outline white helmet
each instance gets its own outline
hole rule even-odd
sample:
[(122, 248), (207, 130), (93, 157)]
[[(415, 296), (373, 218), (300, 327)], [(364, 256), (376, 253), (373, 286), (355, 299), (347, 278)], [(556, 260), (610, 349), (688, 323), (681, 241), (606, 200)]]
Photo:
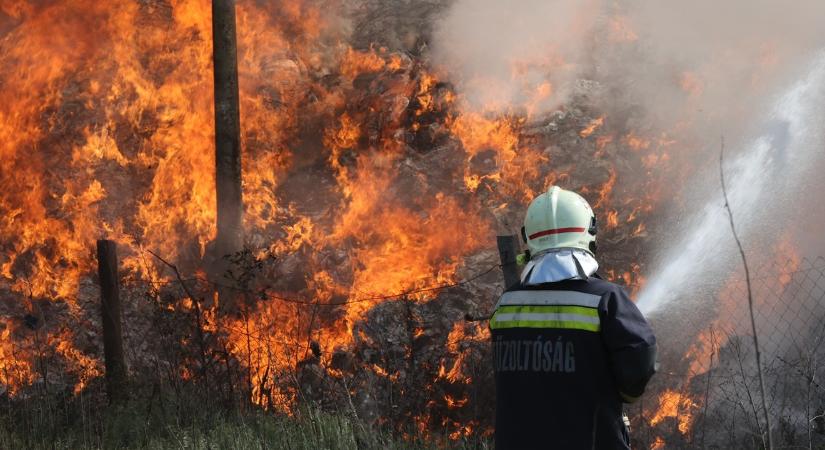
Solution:
[(557, 186), (551, 186), (548, 191), (537, 196), (528, 207), (522, 230), (522, 236), (531, 254), (536, 255), (549, 249), (572, 248), (581, 249), (595, 256), (597, 227), (595, 214), (586, 200), (576, 193), (562, 189)]

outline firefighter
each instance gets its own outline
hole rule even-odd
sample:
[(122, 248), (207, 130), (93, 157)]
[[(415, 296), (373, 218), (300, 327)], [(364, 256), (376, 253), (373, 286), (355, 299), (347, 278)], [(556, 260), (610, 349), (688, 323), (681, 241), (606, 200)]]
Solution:
[(598, 263), (595, 258), (596, 218), (588, 202), (578, 194), (554, 186), (534, 199), (528, 208), (521, 235), (527, 245), (529, 259), (518, 283), (502, 295), (490, 320), (497, 396), (495, 441), (497, 450), (527, 449), (629, 449), (628, 429), (623, 417), (622, 404), (633, 402), (640, 397), (654, 372), (656, 348), (655, 338), (648, 323), (623, 289), (597, 276)]

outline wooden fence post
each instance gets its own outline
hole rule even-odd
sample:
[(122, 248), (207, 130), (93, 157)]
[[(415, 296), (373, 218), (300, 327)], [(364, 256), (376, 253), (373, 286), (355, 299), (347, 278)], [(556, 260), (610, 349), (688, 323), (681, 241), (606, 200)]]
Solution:
[(505, 289), (509, 288), (519, 282), (519, 273), (516, 261), (517, 256), (520, 251), (520, 247), (517, 235), (508, 235), (506, 236), (497, 236), (497, 244), (498, 248), (504, 276), (504, 281)]
[(127, 388), (127, 369), (123, 349), (121, 319), (121, 308), (119, 296), (117, 255), (115, 242), (108, 240), (98, 240), (97, 245), (98, 271), (101, 289), (101, 297), (105, 374), (107, 395), (110, 403), (120, 403), (128, 397)]

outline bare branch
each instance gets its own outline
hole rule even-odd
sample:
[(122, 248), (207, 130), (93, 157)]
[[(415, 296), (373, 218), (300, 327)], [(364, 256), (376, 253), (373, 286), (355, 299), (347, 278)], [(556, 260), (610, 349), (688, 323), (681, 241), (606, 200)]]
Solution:
[(773, 450), (773, 443), (770, 419), (765, 392), (765, 387), (763, 370), (761, 360), (760, 349), (755, 321), (753, 299), (749, 268), (746, 256), (741, 242), (738, 236), (736, 229), (732, 211), (728, 198), (725, 181), (723, 164), (725, 147), (724, 142), (724, 137), (722, 137), (721, 142), (719, 166), (721, 186), (725, 202), (724, 206), (728, 213), (731, 230), (739, 250), (744, 268), (746, 279), (748, 298), (748, 303), (758, 375), (760, 387), (761, 398), (766, 428), (767, 443), (763, 437), (763, 444), (769, 450)]
[(183, 278), (179, 270), (176, 265), (169, 262), (156, 253), (149, 250), (147, 251), (165, 265), (172, 269), (175, 274), (178, 281), (193, 304), (195, 312), (196, 326), (196, 337), (200, 348), (201, 372), (205, 375), (208, 364), (207, 355), (207, 348), (203, 328), (203, 323), (202, 313), (199, 300), (190, 290), (185, 283)]

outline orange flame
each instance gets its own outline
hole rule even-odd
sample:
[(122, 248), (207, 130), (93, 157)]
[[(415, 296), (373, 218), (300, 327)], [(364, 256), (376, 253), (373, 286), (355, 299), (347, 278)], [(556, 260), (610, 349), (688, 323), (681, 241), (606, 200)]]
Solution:
[(686, 434), (690, 429), (692, 421), (692, 410), (697, 406), (690, 398), (678, 392), (671, 390), (666, 390), (659, 396), (659, 408), (650, 420), (650, 424), (654, 426), (666, 418), (675, 418), (678, 422), (678, 429), (682, 434)]
[[(548, 143), (528, 134), (533, 116), (551, 101), (555, 88), (548, 82), (526, 82), (536, 67), (516, 61), (512, 72), (531, 95), (518, 112), (504, 114), (472, 109), (419, 59), (378, 46), (357, 49), (346, 43), (348, 31), (317, 2), (291, 1), (237, 3), (243, 156), (244, 233), (258, 263), (272, 256), (279, 260), (279, 279), (233, 315), (217, 314), (217, 294), (200, 305), (190, 298), (178, 298), (163, 307), (185, 313), (200, 307), (207, 333), (225, 332), (227, 350), (246, 373), (254, 403), (290, 414), (299, 395), (294, 383), (280, 382), (311, 356), (310, 341), (318, 342), (320, 356), (312, 355), (330, 376), (342, 378), (343, 370), (327, 368), (329, 354), (353, 346), (356, 326), (383, 296), (400, 295), (413, 289), (457, 281), (466, 265), (474, 268), (486, 261), (494, 233), (540, 191), (557, 182), (588, 183), (567, 166), (554, 167)], [(91, 282), (95, 267), (91, 250), (96, 239), (107, 236), (119, 242), (124, 273), (150, 282), (169, 281), (162, 268), (145, 256), (150, 249), (202, 279), (215, 233), (211, 12), (208, 2), (189, 0), (166, 2), (97, 2), (58, 0), (2, 2), (0, 9), (16, 22), (0, 40), (0, 219), (0, 289), (11, 291), (15, 309), (30, 314), (28, 299), (67, 304), (62, 323), (88, 319), (82, 304), (98, 294), (82, 287)], [(608, 228), (642, 240), (647, 230), (643, 219), (660, 198), (655, 193), (635, 196), (629, 183), (622, 184), (621, 203), (614, 189), (623, 171), (611, 160), (621, 149), (650, 150), (632, 158), (649, 169), (669, 163), (668, 154), (655, 152), (664, 139), (603, 135), (604, 115), (575, 132), (583, 139), (592, 137), (610, 177), (589, 184), (596, 208), (606, 212)], [(0, 329), (0, 382), (14, 392), (38, 379), (34, 354), (28, 346), (34, 332), (3, 316)], [(438, 372), (439, 382), (467, 386), (473, 381), (466, 368), (473, 354), (467, 343), (482, 343), (490, 337), (487, 327), (454, 323)], [(77, 393), (102, 372), (99, 355), (76, 343), (81, 336), (51, 329), (39, 331), (76, 379)], [(319, 319), (291, 304), (278, 301), (286, 297), (336, 305)], [(642, 284), (641, 265), (627, 263), (614, 272), (634, 289)], [(462, 409), (470, 397), (458, 393), (438, 400), (440, 408)], [(613, 19), (612, 34), (625, 41), (637, 38), (622, 18)], [(454, 440), (478, 431), (480, 424), (448, 423)], [(427, 302), (439, 294), (434, 291), (406, 295), (411, 302)], [(391, 380), (399, 374), (369, 363), (364, 368)], [(555, 55), (539, 66), (542, 70), (566, 65)], [(176, 368), (185, 380), (195, 376), (191, 367)], [(410, 143), (425, 134), (433, 139), (423, 144)]]
[(582, 138), (586, 138), (593, 134), (598, 128), (602, 126), (604, 122), (605, 116), (601, 116), (601, 117), (591, 120), (587, 127), (586, 127), (579, 132), (579, 136)]

